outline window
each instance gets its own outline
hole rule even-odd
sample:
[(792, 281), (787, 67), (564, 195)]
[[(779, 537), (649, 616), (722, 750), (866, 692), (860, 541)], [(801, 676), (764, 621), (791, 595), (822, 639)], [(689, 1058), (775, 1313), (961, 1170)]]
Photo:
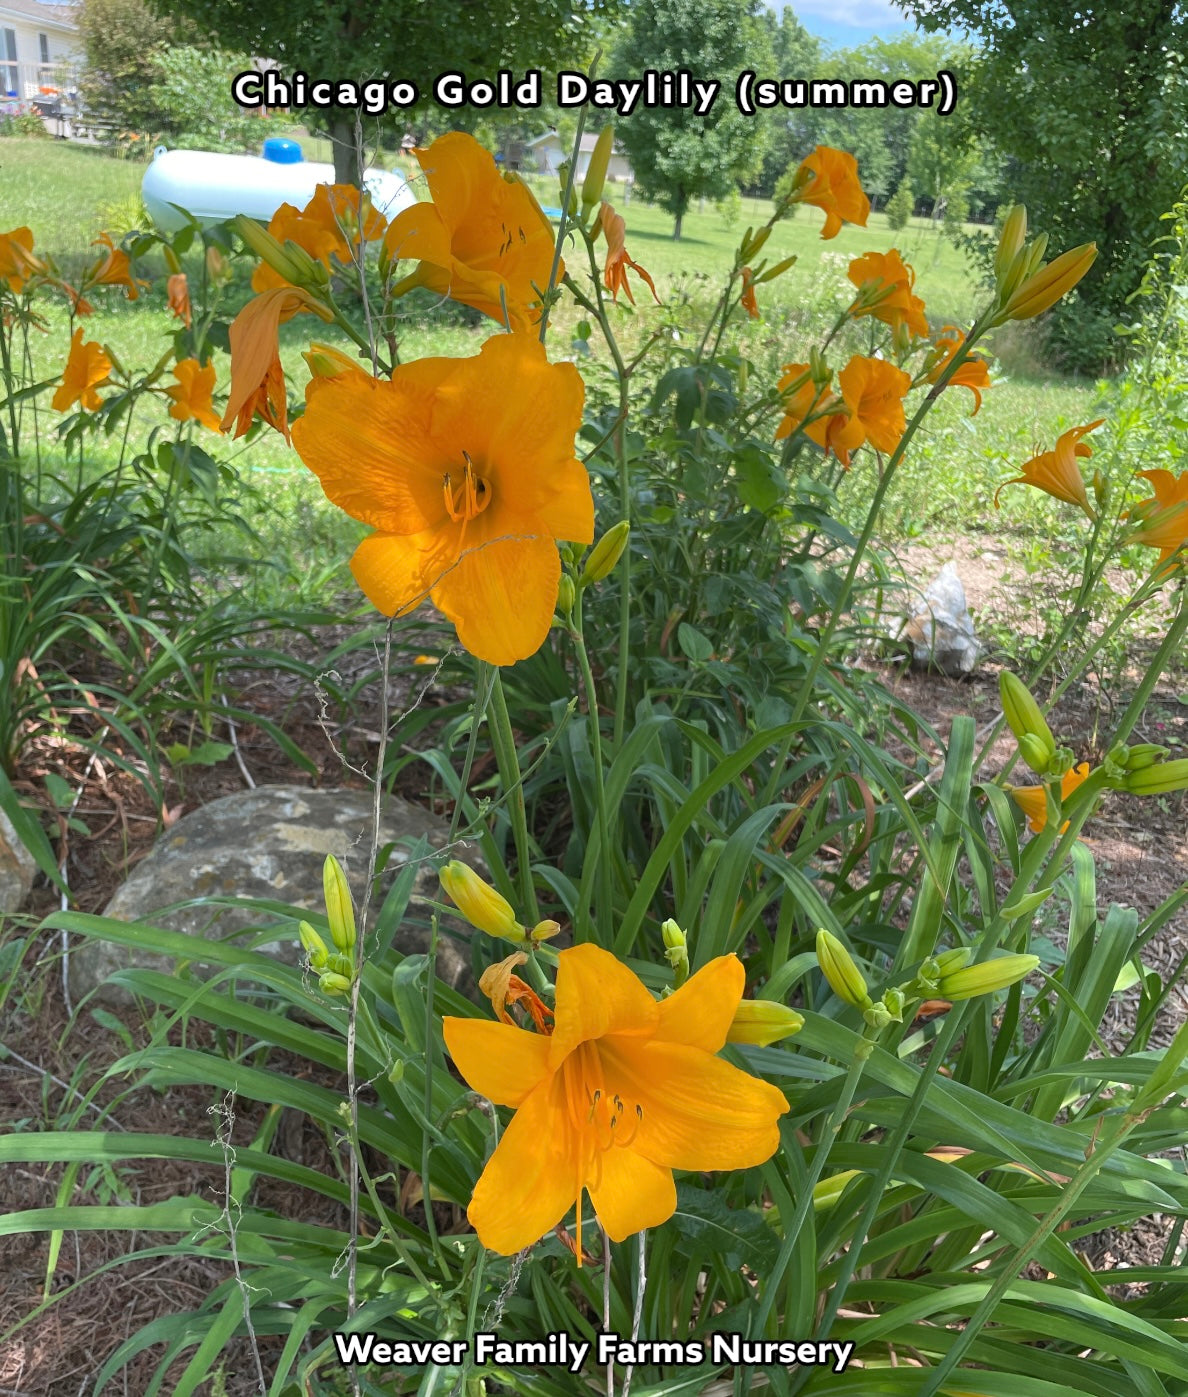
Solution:
[(50, 62), (48, 36), (44, 33), (39, 33), (38, 37), (39, 43), (40, 63), (44, 66), (48, 66)]
[(15, 30), (7, 28), (0, 31), (0, 95), (18, 96), (18, 77), (16, 39)]

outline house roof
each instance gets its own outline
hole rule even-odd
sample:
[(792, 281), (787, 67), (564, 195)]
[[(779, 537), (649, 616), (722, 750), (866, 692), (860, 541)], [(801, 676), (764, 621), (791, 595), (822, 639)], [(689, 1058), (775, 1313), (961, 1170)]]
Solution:
[(33, 21), (50, 27), (77, 32), (77, 7), (73, 4), (54, 4), (42, 3), (38, 0), (0, 0), (0, 17), (15, 18)]
[[(526, 146), (530, 149), (551, 140), (557, 142), (560, 146), (560, 138), (555, 130), (551, 130), (526, 142)], [(598, 138), (598, 133), (592, 134), (587, 133), (582, 135), (580, 145), (580, 153), (587, 154), (593, 154)], [(621, 153), (621, 147), (615, 142), (613, 149), (616, 154)]]

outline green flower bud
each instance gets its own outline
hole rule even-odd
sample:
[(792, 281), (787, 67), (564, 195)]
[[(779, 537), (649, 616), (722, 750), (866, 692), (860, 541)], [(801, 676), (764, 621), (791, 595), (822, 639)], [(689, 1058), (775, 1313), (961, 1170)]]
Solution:
[(576, 600), (576, 591), (572, 577), (567, 573), (563, 573), (560, 579), (557, 604), (557, 610), (561, 616), (568, 617), (572, 611)]
[(1040, 737), (1030, 733), (1024, 733), (1018, 740), (1018, 750), (1025, 763), (1038, 775), (1046, 775), (1052, 753)]
[(1163, 794), (1188, 788), (1188, 759), (1180, 759), (1169, 762), (1157, 762), (1127, 773), (1122, 788), (1132, 794), (1139, 795)]
[(582, 188), (582, 198), (583, 212), (592, 208), (601, 200), (613, 147), (613, 126), (607, 125), (600, 132), (588, 165)]
[(351, 980), (340, 974), (333, 972), (325, 972), (319, 978), (319, 987), (323, 993), (333, 996), (343, 995), (349, 992), (351, 987)]
[(804, 1024), (803, 1016), (796, 1011), (776, 1001), (757, 999), (742, 999), (736, 1010), (732, 1024), (727, 1034), (727, 1042), (766, 1046), (799, 1032)]
[[(285, 280), (293, 284), (298, 284), (303, 275), (300, 267), (278, 240), (259, 223), (245, 215), (238, 215), (228, 222), (252, 252), (259, 257)], [(290, 243), (288, 247), (296, 246)]]
[(1135, 744), (1130, 747), (1122, 763), (1128, 772), (1138, 771), (1153, 765), (1168, 753), (1168, 748), (1151, 743)]
[(952, 1002), (970, 998), (1004, 989), (1022, 979), (1039, 965), (1039, 957), (1034, 955), (1009, 954), (988, 959), (941, 976), (938, 986), (940, 996)]
[(687, 939), (684, 933), (674, 919), (667, 919), (662, 924), (661, 929), (666, 958), (674, 971), (674, 978), (678, 986), (683, 983), (688, 974), (689, 966)]
[(872, 1003), (863, 1010), (863, 1018), (867, 1025), (873, 1029), (880, 1031), (884, 1029), (892, 1022), (894, 1017), (881, 999)]
[(630, 531), (630, 524), (628, 520), (622, 520), (607, 531), (592, 549), (581, 574), (580, 584), (583, 588), (606, 578), (613, 570), (626, 547)]
[(1015, 262), (1025, 243), (1027, 228), (1027, 214), (1025, 205), (1015, 205), (1008, 214), (1004, 222), (995, 258), (995, 277), (1001, 287), (1006, 275)]
[(816, 940), (816, 953), (821, 970), (834, 993), (846, 1003), (865, 1009), (871, 1005), (866, 983), (851, 955), (841, 941), (825, 929), (819, 929)]
[(329, 958), (328, 948), (316, 930), (307, 922), (303, 920), (298, 923), (299, 936), (302, 946), (308, 957), (311, 968), (316, 971), (322, 969), (328, 964)]
[[(1010, 671), (1002, 670), (999, 677), (1001, 702), (1005, 718), (1017, 740), (1028, 736), (1036, 738), (1046, 750), (1050, 758), (1056, 747), (1055, 740), (1037, 702), (1019, 678)], [(1025, 760), (1038, 772), (1042, 773), (1041, 767), (1033, 764), (1024, 753)]]
[(336, 948), (342, 952), (349, 952), (356, 945), (357, 934), (351, 894), (345, 873), (333, 855), (326, 855), (323, 871), (323, 888), (331, 937)]

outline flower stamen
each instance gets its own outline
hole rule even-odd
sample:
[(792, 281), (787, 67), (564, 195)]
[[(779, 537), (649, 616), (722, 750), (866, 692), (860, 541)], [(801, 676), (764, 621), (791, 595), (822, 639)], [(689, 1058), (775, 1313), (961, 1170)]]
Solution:
[(459, 547), (463, 546), (467, 524), (490, 505), (492, 494), (490, 486), (486, 479), (475, 472), (471, 458), (467, 452), (463, 450), (464, 468), (461, 482), (455, 485), (449, 472), (443, 476), (443, 493), (447, 515), (453, 522), (462, 524), (462, 531), (459, 541)]

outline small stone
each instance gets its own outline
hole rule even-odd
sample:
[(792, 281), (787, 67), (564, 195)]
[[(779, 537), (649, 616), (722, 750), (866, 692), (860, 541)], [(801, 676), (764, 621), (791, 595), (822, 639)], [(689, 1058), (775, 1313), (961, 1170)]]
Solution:
[[(213, 899), (261, 899), (308, 911), (323, 912), (323, 867), (326, 854), (333, 854), (345, 869), (357, 909), (362, 905), (373, 810), (373, 794), (353, 789), (316, 790), (295, 786), (263, 786), (218, 799), (183, 817), (165, 833), (111, 899), (103, 915), (126, 922), (142, 921), (195, 937), (194, 962), (201, 962), (201, 938), (217, 939), (279, 920), (267, 912), (240, 905), (221, 907)], [(150, 951), (89, 937), (73, 939), (70, 954), (70, 988), (76, 1000), (96, 989), (96, 999), (111, 1005), (128, 1005), (131, 996), (120, 986), (104, 983), (114, 971), (133, 965), (173, 973), (173, 959)], [(374, 923), (384, 896), (408, 855), (406, 841), (425, 836), (435, 850), (447, 844), (449, 828), (429, 812), (397, 797), (387, 797), (382, 808), (380, 846), (394, 844), (372, 903), (370, 922)], [(438, 940), (438, 977), (465, 994), (474, 994), (468, 953), (443, 933)], [(393, 944), (404, 955), (427, 952), (429, 936), (427, 912), (397, 928)], [(259, 946), (260, 951), (297, 966), (305, 959), (294, 920), (291, 937)], [(426, 862), (415, 881), (410, 910), (428, 896), (439, 899), (436, 865)], [(440, 922), (469, 940), (472, 930), (456, 918)], [(459, 854), (480, 868), (475, 855), (465, 849)]]

